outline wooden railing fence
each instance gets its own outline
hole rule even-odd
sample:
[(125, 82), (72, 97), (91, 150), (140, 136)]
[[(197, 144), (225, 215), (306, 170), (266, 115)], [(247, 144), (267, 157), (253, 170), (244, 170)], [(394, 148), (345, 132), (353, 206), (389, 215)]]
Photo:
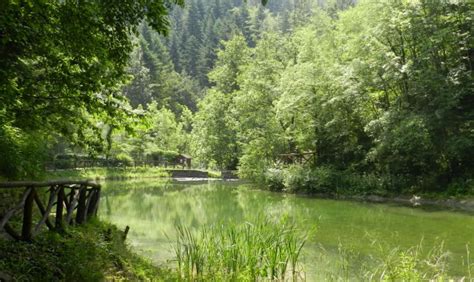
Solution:
[(306, 164), (310, 162), (315, 162), (316, 160), (316, 152), (315, 152), (309, 151), (311, 152), (295, 153), (280, 154), (278, 162), (280, 163), (287, 164)]
[[(62, 230), (65, 225), (77, 224), (81, 224), (87, 221), (87, 219), (97, 214), (100, 197), (100, 185), (96, 183), (88, 181), (62, 181), (30, 182), (21, 181), (17, 182), (10, 182), (0, 183), (0, 189), (23, 189), (23, 193), (20, 202), (3, 212), (0, 216), (0, 232), (15, 240), (29, 241), (40, 232), (45, 224), (49, 230)], [(21, 230), (17, 231), (9, 221), (15, 215), (22, 213)], [(39, 220), (33, 223), (33, 210), (36, 203), (39, 213)], [(39, 193), (45, 192), (48, 199), (47, 203), (43, 203)], [(42, 189), (47, 189), (47, 191), (42, 191)], [(54, 222), (50, 221), (54, 218)]]

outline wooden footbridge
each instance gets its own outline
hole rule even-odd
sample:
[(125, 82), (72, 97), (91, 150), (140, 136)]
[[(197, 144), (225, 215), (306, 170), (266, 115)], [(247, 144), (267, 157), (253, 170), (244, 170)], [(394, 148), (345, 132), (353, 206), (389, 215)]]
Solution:
[[(68, 181), (29, 182), (10, 182), (0, 183), (0, 191), (7, 189), (14, 189), (19, 191), (22, 195), (18, 203), (11, 203), (11, 207), (7, 208), (0, 216), (0, 232), (12, 239), (18, 240), (29, 241), (46, 227), (50, 230), (62, 230), (65, 225), (81, 224), (97, 214), (101, 188), (99, 184), (89, 181)], [(21, 216), (21, 220), (13, 220), (11, 219)], [(38, 209), (35, 211), (35, 205)]]

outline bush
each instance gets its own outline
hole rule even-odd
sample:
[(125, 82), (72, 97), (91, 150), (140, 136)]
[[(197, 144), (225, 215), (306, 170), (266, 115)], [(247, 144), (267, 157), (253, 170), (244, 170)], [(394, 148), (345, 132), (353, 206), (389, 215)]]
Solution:
[[(269, 169), (265, 174), (265, 183), (269, 190), (276, 191), (281, 191), (311, 193), (329, 194), (336, 195), (342, 194), (347, 195), (364, 195), (368, 194), (385, 195), (389, 193), (397, 193), (403, 190), (407, 191), (410, 186), (410, 182), (402, 176), (381, 176), (374, 173), (366, 173), (362, 174), (349, 171), (341, 171), (328, 166), (323, 166), (312, 168), (299, 165), (294, 165), (287, 168), (281, 169)], [(410, 192), (416, 192), (411, 189)]]
[(25, 132), (12, 126), (1, 124), (1, 118), (0, 120), (0, 177), (4, 177), (11, 180), (33, 178), (40, 176), (44, 171), (44, 162), (47, 156), (46, 136), (44, 136), (37, 132)]
[(265, 183), (268, 188), (272, 191), (282, 191), (285, 187), (284, 183), (285, 179), (285, 171), (281, 169), (269, 169), (265, 174)]
[(451, 196), (468, 195), (474, 195), (474, 179), (470, 178), (459, 178), (455, 179), (448, 185), (446, 190), (446, 194)]
[(119, 153), (115, 158), (116, 163), (117, 161), (117, 166), (126, 166), (124, 167), (130, 166), (132, 165), (134, 161), (132, 157), (129, 155), (125, 153)]
[(326, 167), (320, 167), (311, 169), (306, 167), (295, 165), (296, 166), (291, 166), (285, 174), (284, 186), (285, 186), (287, 190), (294, 192), (325, 193), (337, 192), (336, 191), (340, 181), (338, 173), (334, 170), (330, 168)]

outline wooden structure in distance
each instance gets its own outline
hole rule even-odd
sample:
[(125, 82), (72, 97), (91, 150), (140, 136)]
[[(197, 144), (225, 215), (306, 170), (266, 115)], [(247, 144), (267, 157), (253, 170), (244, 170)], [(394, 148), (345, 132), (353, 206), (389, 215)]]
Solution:
[(314, 162), (316, 159), (316, 152), (310, 151), (312, 152), (294, 153), (280, 154), (279, 157), (280, 157), (280, 161), (284, 164), (306, 164), (313, 160)]

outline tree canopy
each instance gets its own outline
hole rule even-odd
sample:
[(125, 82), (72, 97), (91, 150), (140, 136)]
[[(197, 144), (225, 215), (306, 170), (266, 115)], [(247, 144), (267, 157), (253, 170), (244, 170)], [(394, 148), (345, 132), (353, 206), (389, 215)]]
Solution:
[[(1, 2), (0, 11), (0, 107), (0, 118), (2, 143), (7, 147), (7, 140), (13, 141), (12, 131), (24, 135), (41, 129), (46, 136), (57, 133), (75, 142), (92, 143), (83, 136), (90, 130), (98, 130), (93, 117), (106, 116), (115, 117), (108, 120), (118, 125), (128, 115), (119, 86), (126, 82), (126, 68), (133, 45), (130, 37), (138, 32), (138, 26), (144, 18), (152, 28), (164, 35), (169, 29), (168, 10), (174, 4), (183, 4), (183, 0), (153, 0), (112, 2), (108, 1), (22, 1), (10, 0)], [(7, 154), (13, 154), (8, 150), (4, 149)]]
[[(312, 167), (327, 167), (359, 173), (370, 173), (406, 179), (410, 186), (431, 189), (443, 187), (458, 177), (468, 177), (474, 166), (470, 152), (474, 149), (473, 113), (473, 40), (472, 4), (462, 1), (360, 1), (356, 6), (333, 15), (331, 11), (313, 7), (310, 16), (289, 33), (277, 29), (263, 33), (255, 42), (255, 47), (231, 48), (232, 44), (244, 45), (242, 37), (237, 36), (225, 43), (209, 76), (213, 84), (196, 117), (207, 118), (206, 122), (197, 119), (195, 133), (201, 138), (200, 149), (196, 153), (223, 167), (228, 167), (229, 163), (213, 157), (207, 152), (230, 147), (238, 160), (233, 162), (243, 175), (254, 178), (262, 177), (269, 168), (281, 168), (281, 155), (315, 152), (316, 157)], [(216, 115), (227, 122), (215, 123)], [(201, 132), (222, 132), (224, 135), (205, 133)], [(211, 107), (215, 103), (220, 107)]]

